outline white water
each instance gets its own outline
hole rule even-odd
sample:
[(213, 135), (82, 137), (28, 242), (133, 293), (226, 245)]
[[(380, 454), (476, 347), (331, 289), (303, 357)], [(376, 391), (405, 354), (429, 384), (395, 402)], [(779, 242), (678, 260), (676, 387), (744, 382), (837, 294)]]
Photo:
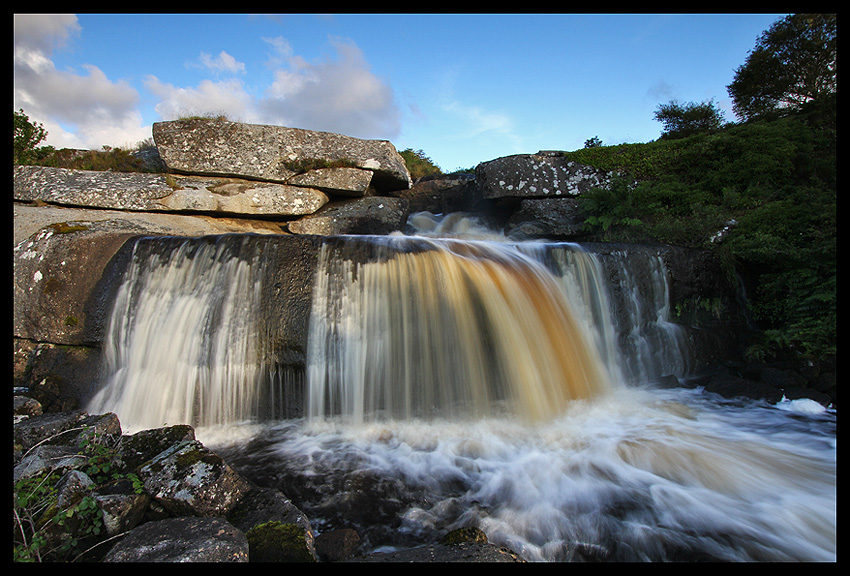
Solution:
[[(511, 548), (530, 561), (600, 560), (629, 561), (721, 560), (726, 561), (833, 561), (837, 554), (834, 414), (798, 414), (793, 408), (720, 402), (693, 390), (658, 391), (630, 388), (597, 399), (573, 402), (559, 417), (532, 425), (508, 416), (463, 420), (389, 420), (353, 425), (342, 418), (289, 422), (266, 428), (250, 448), (259, 464), (240, 463), (262, 478), (278, 478), (288, 488), (300, 482), (323, 497), (298, 502), (319, 531), (354, 525), (371, 546), (386, 549), (432, 541), (456, 527), (479, 526), (493, 543)], [(374, 501), (363, 495), (364, 475), (378, 494)], [(398, 512), (380, 514), (381, 501), (398, 503)], [(382, 520), (394, 528), (381, 531), (373, 525)]]
[[(256, 422), (256, 390), (264, 369), (251, 303), (262, 296), (252, 257), (234, 255), (214, 245), (138, 260), (119, 291), (110, 332), (110, 380), (94, 406), (115, 412), (133, 428), (188, 422), (200, 426), (197, 435), (247, 474), (280, 488), (306, 512), (318, 531), (355, 526), (370, 548), (401, 547), (434, 540), (456, 526), (480, 526), (493, 543), (510, 547), (529, 560), (834, 560), (836, 556), (836, 471), (835, 414), (811, 403), (753, 404), (709, 398), (698, 389), (656, 390), (640, 385), (666, 373), (687, 374), (691, 365), (678, 328), (670, 320), (662, 261), (651, 257), (643, 262), (652, 273), (651, 293), (638, 292), (629, 275), (635, 263), (625, 253), (614, 259), (628, 311), (615, 320), (600, 261), (571, 245), (558, 248), (532, 243), (509, 249), (465, 221), (458, 222), (480, 244), (432, 244), (428, 251), (388, 251), (358, 264), (343, 255), (324, 251), (322, 265), (333, 274), (317, 276), (307, 374), (309, 419)], [(443, 222), (425, 217), (439, 235), (452, 235)], [(391, 237), (381, 242), (403, 246), (409, 239)]]
[(200, 426), (249, 419), (257, 410), (257, 391), (263, 370), (256, 315), (262, 287), (255, 272), (256, 255), (240, 256), (234, 254), (231, 245), (224, 243), (186, 241), (167, 254), (157, 254), (156, 243), (136, 245), (131, 263), (115, 298), (104, 348), (106, 384), (90, 402), (89, 409), (94, 412), (113, 411), (120, 415), (125, 430), (134, 431), (171, 424), (188, 423)]

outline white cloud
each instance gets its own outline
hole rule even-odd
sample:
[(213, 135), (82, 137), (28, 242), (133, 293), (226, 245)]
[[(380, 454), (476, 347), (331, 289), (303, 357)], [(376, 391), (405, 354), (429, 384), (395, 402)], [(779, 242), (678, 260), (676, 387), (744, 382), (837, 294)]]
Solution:
[(49, 53), (55, 48), (60, 48), (66, 46), (71, 38), (78, 35), (81, 29), (75, 15), (52, 14), (48, 15), (38, 14), (14, 14), (14, 36), (16, 49), (21, 48), (42, 53)]
[(207, 53), (202, 52), (199, 58), (201, 66), (210, 70), (216, 73), (222, 72), (235, 74), (240, 73), (244, 74), (246, 70), (245, 64), (236, 60), (233, 56), (222, 50), (216, 58)]
[(31, 120), (43, 124), (48, 133), (47, 144), (57, 147), (76, 147), (98, 149), (104, 145), (117, 146), (131, 145), (151, 135), (148, 128), (141, 125), (141, 117), (138, 111), (139, 94), (124, 81), (113, 82), (97, 67), (83, 64), (84, 74), (56, 69), (51, 59), (54, 49), (64, 47), (80, 30), (76, 17), (64, 15), (15, 15), (14, 52), (14, 109), (23, 109)]
[(220, 80), (205, 79), (191, 87), (162, 81), (153, 74), (146, 76), (139, 90), (122, 80), (109, 79), (98, 66), (83, 63), (78, 70), (58, 70), (53, 62), (54, 51), (70, 44), (76, 36), (84, 32), (74, 16), (56, 15), (16, 15), (14, 46), (14, 109), (23, 108), (32, 121), (42, 123), (49, 133), (47, 143), (53, 146), (98, 149), (104, 145), (128, 146), (150, 137), (150, 125), (143, 126), (140, 110), (143, 99), (138, 91), (145, 90), (144, 101), (151, 101), (159, 119), (168, 120), (187, 115), (223, 114), (237, 121), (273, 124), (340, 133), (363, 138), (393, 139), (400, 134), (401, 116), (392, 87), (372, 72), (360, 48), (351, 39), (329, 38), (334, 56), (310, 62), (296, 54), (286, 38), (262, 38), (271, 48), (268, 63), (272, 70), (272, 82), (266, 86), (250, 85), (247, 65), (223, 50), (216, 56), (203, 51), (192, 65), (216, 74), (240, 75)]
[(400, 131), (400, 115), (392, 88), (371, 72), (361, 50), (350, 40), (331, 38), (330, 42), (337, 58), (311, 63), (294, 53), (290, 44), (283, 38), (263, 39), (276, 50), (269, 62), (274, 68), (274, 80), (258, 103), (258, 112), (270, 123), (316, 130), (336, 132), (356, 137), (390, 139), (396, 137)]
[(185, 88), (162, 82), (154, 76), (148, 76), (145, 81), (145, 86), (160, 102), (154, 108), (161, 119), (170, 120), (189, 115), (213, 115), (224, 114), (233, 120), (250, 122), (256, 120), (250, 95), (246, 91), (243, 83), (237, 79), (215, 82), (208, 80), (201, 81), (197, 87)]

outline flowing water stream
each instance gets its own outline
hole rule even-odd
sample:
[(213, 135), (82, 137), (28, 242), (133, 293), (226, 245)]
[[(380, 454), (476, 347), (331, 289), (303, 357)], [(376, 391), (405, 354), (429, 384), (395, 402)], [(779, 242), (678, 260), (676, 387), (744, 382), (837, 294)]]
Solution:
[(709, 397), (698, 388), (656, 389), (651, 383), (663, 375), (692, 376), (696, 365), (687, 337), (670, 318), (668, 280), (662, 259), (650, 251), (614, 253), (604, 260), (574, 244), (530, 243), (510, 244), (465, 221), (416, 216), (419, 229), (413, 236), (351, 237), (322, 246), (314, 285), (305, 371), (284, 375), (289, 388), (305, 387), (303, 417), (259, 417), (271, 386), (281, 395), (281, 372), (270, 365), (263, 340), (270, 319), (261, 317), (267, 290), (258, 271), (264, 264), (261, 252), (245, 240), (171, 242), (139, 241), (116, 298), (108, 335), (105, 386), (89, 406), (92, 411), (116, 411), (127, 430), (185, 422), (198, 426), (197, 436), (256, 482), (277, 487), (305, 511), (317, 532), (354, 526), (370, 551), (429, 543), (455, 527), (480, 526), (492, 542), (513, 549), (528, 560), (834, 560), (836, 556), (836, 413), (804, 400), (771, 405)]

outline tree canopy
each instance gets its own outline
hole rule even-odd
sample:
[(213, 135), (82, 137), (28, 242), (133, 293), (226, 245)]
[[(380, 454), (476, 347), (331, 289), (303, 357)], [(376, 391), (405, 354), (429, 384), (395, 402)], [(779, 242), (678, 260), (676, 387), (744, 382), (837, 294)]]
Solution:
[(723, 113), (712, 100), (706, 102), (682, 104), (674, 100), (666, 104), (660, 105), (655, 112), (654, 118), (665, 126), (661, 137), (669, 139), (686, 137), (699, 132), (711, 132), (721, 128), (724, 123)]
[(42, 125), (31, 121), (22, 109), (19, 111), (14, 111), (13, 122), (13, 163), (17, 165), (20, 164), (30, 164), (40, 159), (47, 153), (51, 152), (52, 148), (38, 146), (47, 136), (47, 132)]
[(837, 18), (835, 14), (794, 14), (776, 22), (760, 36), (744, 64), (737, 69), (732, 83), (727, 88), (736, 115), (743, 120), (750, 120), (770, 113), (801, 109), (803, 105), (837, 91)]

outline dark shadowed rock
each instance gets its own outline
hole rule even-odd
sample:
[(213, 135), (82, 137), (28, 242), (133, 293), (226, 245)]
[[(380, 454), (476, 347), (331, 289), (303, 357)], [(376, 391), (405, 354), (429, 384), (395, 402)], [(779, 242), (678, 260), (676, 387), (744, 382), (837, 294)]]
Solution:
[(320, 535), (315, 538), (315, 546), (318, 557), (321, 561), (330, 562), (341, 562), (353, 559), (356, 555), (361, 543), (360, 535), (354, 529), (339, 529), (327, 532)]
[(554, 240), (572, 238), (580, 234), (584, 227), (584, 218), (579, 210), (577, 200), (573, 198), (553, 198), (549, 199), (523, 199), (518, 210), (509, 218), (505, 231), (510, 238), (516, 240), (545, 238)]
[(220, 518), (183, 517), (167, 519), (144, 524), (132, 530), (111, 549), (103, 560), (107, 562), (247, 562), (249, 558), (248, 553), (248, 543), (245, 534)]
[(753, 400), (762, 400), (772, 404), (779, 402), (782, 398), (783, 394), (781, 389), (766, 383), (754, 381), (727, 374), (719, 374), (706, 384), (705, 389), (706, 392), (717, 394), (725, 398), (745, 398)]
[(473, 542), (465, 542), (451, 545), (439, 544), (433, 544), (399, 551), (380, 553), (375, 553), (359, 558), (354, 561), (377, 562), (457, 562), (519, 563), (526, 562), (519, 555), (506, 548), (487, 543)]
[(229, 512), (227, 519), (236, 527), (247, 534), (255, 527), (272, 522), (287, 526), (290, 534), (294, 533), (298, 543), (298, 550), (306, 555), (312, 560), (317, 560), (313, 530), (305, 514), (278, 490), (270, 488), (255, 487), (242, 497), (237, 505)]
[(471, 210), (480, 199), (475, 186), (475, 176), (471, 174), (443, 174), (419, 178), (410, 189), (392, 192), (392, 195), (409, 201), (410, 213), (426, 211), (436, 214), (465, 211)]
[(407, 201), (400, 198), (374, 196), (348, 201), (331, 203), (314, 214), (289, 223), (288, 227), (290, 232), (297, 234), (322, 235), (351, 234), (385, 234), (403, 229), (409, 213)]

